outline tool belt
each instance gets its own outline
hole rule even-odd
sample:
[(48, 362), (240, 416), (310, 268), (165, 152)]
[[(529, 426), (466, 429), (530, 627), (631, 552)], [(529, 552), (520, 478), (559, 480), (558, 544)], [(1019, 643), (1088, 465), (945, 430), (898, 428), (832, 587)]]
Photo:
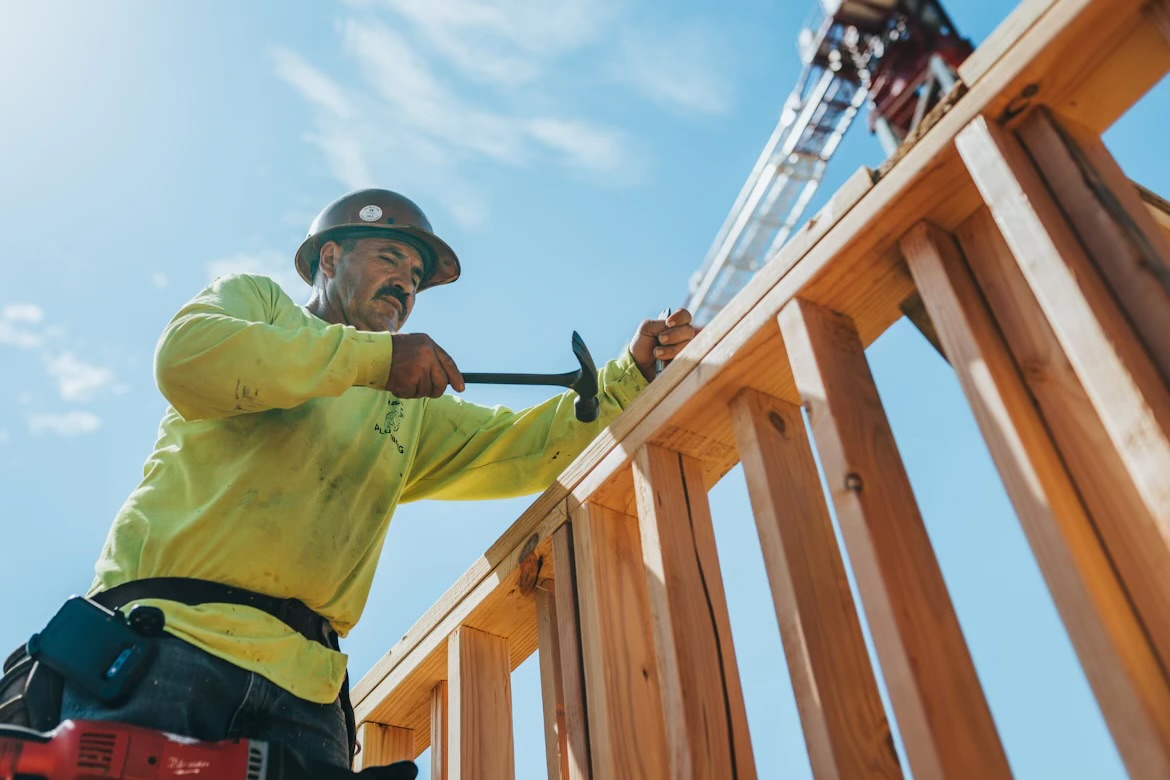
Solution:
[[(116, 610), (131, 602), (149, 599), (172, 601), (191, 606), (208, 603), (236, 604), (255, 608), (275, 617), (306, 638), (334, 650), (339, 650), (338, 635), (327, 620), (296, 599), (282, 599), (210, 581), (176, 577), (138, 579), (90, 596), (91, 600), (108, 609)], [(59, 723), (63, 682), (60, 676), (30, 656), (26, 646), (22, 645), (13, 652), (4, 663), (0, 687), (0, 722), (46, 731), (56, 727)], [(340, 694), (352, 756), (356, 747), (356, 724), (349, 692), (349, 680), (347, 672)]]

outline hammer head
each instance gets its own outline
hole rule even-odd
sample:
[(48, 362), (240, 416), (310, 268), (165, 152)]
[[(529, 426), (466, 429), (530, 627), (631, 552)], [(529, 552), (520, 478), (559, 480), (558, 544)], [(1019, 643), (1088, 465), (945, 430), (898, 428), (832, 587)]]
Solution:
[(578, 394), (578, 398), (575, 403), (575, 410), (577, 419), (582, 422), (592, 422), (597, 419), (599, 412), (597, 370), (594, 362), (580, 335), (574, 330), (572, 337), (572, 351), (581, 364), (580, 376), (569, 387)]

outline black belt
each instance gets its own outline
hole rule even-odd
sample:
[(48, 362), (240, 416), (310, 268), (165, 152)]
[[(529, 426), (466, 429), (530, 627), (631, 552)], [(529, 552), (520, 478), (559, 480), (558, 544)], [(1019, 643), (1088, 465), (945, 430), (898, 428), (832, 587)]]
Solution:
[[(90, 597), (94, 601), (109, 609), (113, 610), (135, 601), (157, 599), (177, 602), (192, 606), (209, 603), (221, 603), (248, 606), (262, 611), (276, 618), (306, 638), (339, 652), (338, 635), (329, 622), (296, 598), (282, 599), (216, 582), (182, 577), (159, 577), (136, 580), (115, 586)], [(349, 692), (349, 678), (347, 672), (339, 697), (343, 708), (352, 756), (356, 749), (356, 724)]]
[(178, 602), (191, 606), (209, 603), (221, 603), (248, 606), (262, 611), (276, 618), (308, 639), (335, 650), (339, 647), (337, 634), (328, 621), (297, 599), (282, 599), (216, 582), (182, 577), (160, 577), (135, 580), (115, 586), (89, 598), (109, 609), (116, 609), (132, 602), (147, 599), (158, 599)]

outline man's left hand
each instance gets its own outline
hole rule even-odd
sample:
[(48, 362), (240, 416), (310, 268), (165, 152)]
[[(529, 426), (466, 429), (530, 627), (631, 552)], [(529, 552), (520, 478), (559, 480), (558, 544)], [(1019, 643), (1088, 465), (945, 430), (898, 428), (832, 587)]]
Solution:
[(629, 346), (630, 351), (640, 371), (648, 381), (652, 381), (657, 374), (656, 361), (670, 362), (694, 337), (699, 330), (691, 324), (692, 316), (687, 310), (681, 309), (672, 313), (664, 320), (646, 320), (640, 324)]

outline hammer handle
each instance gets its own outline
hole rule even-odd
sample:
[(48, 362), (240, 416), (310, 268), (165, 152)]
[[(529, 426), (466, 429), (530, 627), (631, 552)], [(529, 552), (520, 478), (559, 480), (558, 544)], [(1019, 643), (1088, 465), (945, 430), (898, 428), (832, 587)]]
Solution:
[(463, 378), (466, 383), (479, 384), (532, 385), (551, 385), (569, 387), (580, 377), (580, 371), (563, 374), (534, 374), (512, 373), (462, 373)]

